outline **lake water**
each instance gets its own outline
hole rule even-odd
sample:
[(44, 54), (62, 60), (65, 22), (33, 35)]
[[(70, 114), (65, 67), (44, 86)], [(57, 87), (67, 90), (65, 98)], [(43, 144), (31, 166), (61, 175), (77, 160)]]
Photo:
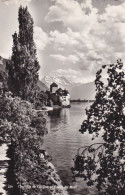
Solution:
[(73, 165), (73, 159), (77, 153), (77, 149), (82, 146), (89, 145), (92, 143), (90, 135), (86, 133), (82, 135), (79, 131), (81, 125), (83, 121), (86, 117), (85, 110), (87, 108), (92, 104), (88, 103), (72, 103), (70, 108), (56, 109), (50, 112), (49, 111), (48, 126), (48, 133), (45, 137), (44, 147), (48, 153), (52, 156), (52, 161), (55, 166), (57, 170), (59, 175), (63, 182), (63, 184), (67, 186), (70, 185), (70, 188), (75, 188), (69, 190), (69, 194), (72, 195), (98, 195), (98, 193), (95, 188), (96, 187), (89, 188), (83, 180), (81, 181), (80, 179), (75, 182), (72, 181), (72, 175), (71, 170), (70, 170)]
[[(79, 179), (75, 182), (72, 181), (72, 175), (71, 168), (73, 165), (73, 159), (77, 153), (77, 149), (82, 146), (89, 145), (92, 143), (90, 135), (86, 133), (82, 135), (79, 131), (81, 125), (84, 119), (86, 118), (85, 109), (89, 107), (91, 103), (73, 103), (72, 102), (70, 110), (69, 108), (60, 109), (56, 109), (50, 112), (49, 111), (48, 124), (48, 133), (45, 137), (44, 145), (42, 146), (47, 150), (48, 154), (52, 156), (52, 162), (55, 166), (59, 175), (62, 180), (64, 185), (66, 186), (70, 186), (69, 194), (72, 195), (98, 195), (98, 193), (95, 188), (96, 187), (89, 188), (84, 181)], [(6, 195), (7, 193), (5, 189), (4, 190), (5, 184), (3, 183), (8, 183), (8, 179), (6, 177), (6, 173), (8, 166), (8, 160), (10, 160), (6, 157), (6, 153), (7, 147), (4, 143), (4, 145), (0, 146), (0, 194), (2, 194)], [(10, 195), (12, 194), (13, 195), (13, 193), (9, 193)], [(98, 141), (97, 139), (95, 142)]]

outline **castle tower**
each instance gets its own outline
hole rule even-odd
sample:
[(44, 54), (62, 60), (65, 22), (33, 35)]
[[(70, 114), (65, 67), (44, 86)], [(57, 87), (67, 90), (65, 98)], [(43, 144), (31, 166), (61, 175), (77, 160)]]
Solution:
[(57, 84), (53, 82), (50, 86), (50, 91), (51, 93), (55, 93), (57, 91), (58, 87), (58, 85)]

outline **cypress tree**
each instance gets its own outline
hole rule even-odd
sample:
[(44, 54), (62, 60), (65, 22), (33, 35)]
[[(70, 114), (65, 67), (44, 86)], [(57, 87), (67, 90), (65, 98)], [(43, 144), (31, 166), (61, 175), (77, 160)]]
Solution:
[(38, 75), (38, 71), (40, 67), (36, 56), (36, 47), (33, 38), (33, 20), (29, 12), (28, 11), (27, 7), (25, 8), (21, 6), (20, 6), (18, 14), (19, 28), (19, 32), (17, 35), (16, 31), (13, 36), (13, 44), (12, 51), (11, 62), (7, 64), (8, 76), (8, 82), (9, 88), (13, 93), (14, 95), (19, 96), (23, 99), (28, 100), (32, 102), (34, 102), (36, 95), (37, 89)]

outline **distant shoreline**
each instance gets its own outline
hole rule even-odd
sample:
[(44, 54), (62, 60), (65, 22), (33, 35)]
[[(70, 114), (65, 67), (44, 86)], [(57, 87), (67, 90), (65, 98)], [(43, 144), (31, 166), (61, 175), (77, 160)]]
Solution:
[(96, 100), (83, 100), (77, 99), (75, 100), (70, 100), (70, 102), (82, 102), (86, 103), (90, 102), (94, 102)]

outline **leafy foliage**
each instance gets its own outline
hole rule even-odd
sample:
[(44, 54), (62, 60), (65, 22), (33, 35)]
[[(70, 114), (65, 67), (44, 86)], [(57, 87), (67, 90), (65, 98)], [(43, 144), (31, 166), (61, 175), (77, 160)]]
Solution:
[(43, 91), (39, 91), (37, 94), (36, 100), (35, 103), (35, 108), (38, 109), (46, 105), (47, 103), (48, 95)]
[(35, 185), (46, 185), (47, 179), (47, 162), (44, 158), (48, 158), (45, 154), (43, 159), (41, 155), (43, 139), (43, 134), (47, 133), (46, 124), (46, 119), (47, 115), (43, 112), (36, 112), (32, 107), (31, 103), (24, 100), (22, 100), (18, 97), (12, 98), (10, 92), (1, 95), (0, 102), (0, 106), (1, 110), (0, 115), (0, 140), (9, 144), (11, 143), (10, 148), (11, 146), (11, 157), (13, 161), (14, 167), (14, 174), (16, 178), (17, 183), (22, 193), (33, 194), (38, 194), (38, 192), (42, 193), (44, 191), (49, 191), (38, 188), (36, 191)]
[[(2, 136), (1, 139), (3, 139), (7, 140), (7, 141), (17, 145), (19, 144), (18, 141), (26, 137), (27, 134), (29, 136), (28, 139), (33, 136), (32, 133), (34, 133), (34, 137), (36, 140), (37, 139), (37, 144), (38, 144), (40, 136), (42, 135), (42, 137), (46, 131), (47, 133), (46, 124), (46, 119), (47, 115), (45, 113), (41, 113), (37, 112), (32, 108), (32, 104), (30, 102), (23, 100), (22, 101), (20, 97), (15, 97), (14, 99), (11, 95), (13, 94), (11, 92), (7, 92), (7, 93), (4, 94), (4, 92), (0, 97), (0, 105), (1, 111), (0, 113), (1, 129), (0, 133), (3, 134), (4, 132), (5, 136)], [(39, 144), (41, 145), (41, 138)], [(6, 139), (6, 136), (8, 136), (8, 139)], [(35, 136), (39, 136), (36, 138), (35, 137)], [(3, 128), (3, 132), (2, 130)]]
[(1, 110), (0, 115), (0, 141), (8, 143), (9, 147), (9, 151), (11, 154), (11, 164), (13, 164), (13, 170), (16, 181), (16, 187), (20, 190), (20, 194), (24, 194), (31, 195), (31, 194), (38, 195), (44, 194), (46, 195), (57, 194), (61, 195), (63, 194), (67, 194), (65, 190), (58, 188), (62, 185), (60, 179), (57, 174), (54, 168), (50, 162), (50, 157), (42, 147), (44, 134), (47, 133), (46, 124), (47, 120), (46, 119), (47, 117), (46, 112), (38, 111), (32, 108), (32, 104), (28, 101), (22, 100), (18, 97), (13, 98), (11, 95), (13, 93), (7, 92), (9, 93), (2, 93), (0, 97), (0, 106)]
[(11, 62), (7, 64), (8, 78), (8, 82), (9, 88), (13, 93), (14, 95), (19, 96), (23, 99), (33, 102), (36, 96), (37, 89), (38, 75), (38, 71), (40, 67), (36, 56), (36, 49), (35, 44), (33, 38), (33, 19), (32, 19), (30, 14), (27, 9), (27, 6), (26, 8), (20, 7), (19, 10), (18, 20), (19, 22), (19, 31), (18, 36), (16, 32), (15, 32), (13, 36), (13, 44)]
[(87, 182), (88, 186), (96, 184), (97, 189), (107, 195), (111, 195), (112, 194), (117, 195), (121, 195), (125, 193), (125, 185), (124, 181), (125, 175), (125, 75), (123, 69), (123, 64), (121, 61), (117, 61), (117, 64), (113, 64), (108, 68), (107, 75), (108, 75), (107, 84), (104, 84), (101, 78), (101, 75), (104, 68), (105, 70), (107, 66), (103, 66), (102, 69), (97, 72), (95, 81), (96, 87), (96, 98), (95, 102), (91, 105), (89, 110), (86, 111), (87, 116), (87, 120), (84, 121), (79, 132), (83, 133), (88, 131), (88, 133), (93, 135), (94, 140), (101, 132), (103, 141), (102, 143), (96, 143), (89, 146), (82, 147), (79, 151), (74, 161), (74, 167), (72, 169), (76, 177), (80, 177), (84, 178)]

